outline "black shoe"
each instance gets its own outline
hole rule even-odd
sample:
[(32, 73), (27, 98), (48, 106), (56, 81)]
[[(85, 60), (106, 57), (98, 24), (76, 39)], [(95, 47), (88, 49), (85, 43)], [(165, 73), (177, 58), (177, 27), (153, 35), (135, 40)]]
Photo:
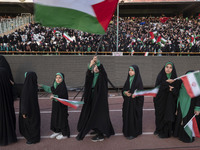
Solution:
[(76, 139), (79, 141), (84, 140), (82, 139), (77, 136), (76, 135)]
[(130, 136), (125, 138), (129, 139), (127, 140), (131, 140), (135, 138), (136, 137)]
[(27, 141), (26, 144), (35, 144), (33, 142)]
[(158, 131), (155, 130), (154, 133), (154, 135), (158, 135)]
[(93, 142), (102, 141), (104, 140), (104, 136), (100, 135), (97, 135), (91, 138), (91, 139)]
[(170, 138), (162, 134), (159, 134), (158, 137), (161, 138)]
[(98, 133), (94, 131), (93, 131), (89, 133), (91, 134), (89, 135), (96, 135)]

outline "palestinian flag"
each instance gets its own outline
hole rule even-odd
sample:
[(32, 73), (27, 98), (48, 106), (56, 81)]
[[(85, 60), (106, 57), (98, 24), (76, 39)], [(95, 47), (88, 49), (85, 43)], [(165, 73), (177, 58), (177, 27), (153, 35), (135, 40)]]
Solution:
[(65, 31), (63, 34), (63, 37), (67, 40), (71, 42), (73, 42), (73, 40)]
[(54, 97), (54, 99), (55, 99), (61, 103), (67, 106), (69, 106), (76, 109), (81, 105), (85, 103), (82, 101), (74, 101), (60, 98)]
[(191, 140), (192, 140), (192, 137), (199, 137), (200, 139), (200, 135), (198, 127), (195, 116), (195, 114), (192, 118), (184, 127), (185, 132), (187, 133)]
[(54, 30), (53, 29), (54, 34), (60, 34), (62, 32)]
[(35, 22), (38, 22), (45, 26), (56, 27), (64, 27), (72, 29), (82, 30), (82, 31), (91, 33), (100, 34), (105, 34), (106, 31), (110, 21), (115, 11), (116, 7), (118, 3), (118, 0), (34, 0), (35, 6)]
[(183, 82), (184, 85), (189, 96), (192, 98), (196, 97), (200, 95), (200, 72), (198, 71), (196, 71), (185, 75), (181, 77), (180, 77)]
[(157, 32), (150, 32), (149, 33), (151, 37), (152, 43), (155, 43), (156, 42), (155, 35), (156, 34), (153, 34)]
[(167, 41), (166, 39), (162, 38), (161, 39), (161, 43), (165, 44)]
[(132, 95), (139, 96), (151, 96), (156, 97), (157, 94), (159, 90), (159, 87), (156, 87), (156, 88), (148, 90), (135, 90), (134, 94)]

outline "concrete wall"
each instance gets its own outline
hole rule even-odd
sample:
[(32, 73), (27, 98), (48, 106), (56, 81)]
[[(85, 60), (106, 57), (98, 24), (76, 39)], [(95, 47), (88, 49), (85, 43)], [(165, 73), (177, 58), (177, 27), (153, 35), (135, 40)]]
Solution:
[[(5, 56), (11, 67), (13, 73), (14, 79), (16, 83), (24, 83), (24, 73), (27, 71), (35, 71), (38, 76), (38, 83), (44, 84), (51, 85), (57, 72), (64, 72), (65, 76), (66, 85), (70, 87), (80, 87), (84, 85), (85, 75), (87, 69), (87, 65), (93, 57), (91, 56), (30, 56), (17, 55), (15, 56)], [(162, 68), (166, 62), (170, 61), (174, 62), (177, 72), (178, 76), (182, 75), (188, 70), (200, 70), (200, 56), (161, 56), (163, 57), (155, 56), (147, 56), (149, 57), (141, 56), (99, 56), (100, 61), (104, 66), (107, 72), (108, 76), (110, 80), (115, 86), (120, 88), (123, 87), (125, 81), (127, 77), (128, 71), (128, 67), (133, 64), (135, 64), (139, 66), (144, 86), (147, 87), (152, 87), (154, 86), (157, 75)]]

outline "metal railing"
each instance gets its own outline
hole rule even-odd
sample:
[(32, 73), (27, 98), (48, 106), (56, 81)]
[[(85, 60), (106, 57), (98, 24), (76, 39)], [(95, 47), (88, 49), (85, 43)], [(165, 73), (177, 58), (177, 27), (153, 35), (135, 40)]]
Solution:
[[(74, 52), (58, 51), (59, 52), (53, 51), (54, 52), (46, 51), (0, 51), (0, 54), (7, 55), (94, 55), (96, 54), (95, 50), (94, 52)], [(148, 56), (199, 56), (200, 54), (200, 52), (150, 52), (149, 51)], [(145, 54), (145, 52), (134, 52), (134, 54), (131, 52), (123, 52), (123, 57), (124, 55), (139, 56), (144, 56)], [(100, 52), (96, 53), (99, 55), (113, 55), (113, 52)]]
[(2, 34), (18, 28), (24, 25), (33, 21), (33, 16), (26, 16), (20, 17), (22, 16), (18, 16), (15, 18), (11, 19), (7, 19), (5, 20), (0, 22), (0, 34)]

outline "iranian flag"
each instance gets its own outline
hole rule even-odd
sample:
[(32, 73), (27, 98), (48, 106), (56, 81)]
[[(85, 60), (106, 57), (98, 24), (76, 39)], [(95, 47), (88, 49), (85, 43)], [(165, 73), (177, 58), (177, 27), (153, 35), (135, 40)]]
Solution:
[(105, 34), (106, 31), (110, 21), (115, 11), (118, 1), (119, 0), (34, 0), (35, 6), (35, 21), (40, 23), (45, 26), (56, 27), (63, 27), (80, 30), (91, 33), (100, 34)]
[(191, 140), (192, 140), (192, 137), (199, 137), (200, 139), (200, 135), (198, 127), (195, 116), (195, 114), (192, 118), (184, 127), (185, 132), (187, 133)]
[(148, 56), (149, 52), (145, 52), (144, 56)]
[(156, 88), (148, 90), (135, 90), (134, 94), (132, 95), (139, 96), (151, 96), (156, 97), (157, 94), (159, 90), (159, 87), (156, 87)]
[(63, 37), (67, 40), (71, 42), (73, 42), (73, 40), (65, 31), (63, 34)]
[(61, 103), (65, 105), (73, 108), (76, 109), (81, 105), (85, 103), (82, 101), (74, 101), (60, 98), (54, 97), (54, 99), (55, 99)]
[(192, 98), (196, 97), (200, 95), (200, 72), (198, 71), (194, 71), (196, 72), (189, 73), (181, 77), (180, 77), (183, 82), (184, 85), (189, 96)]

